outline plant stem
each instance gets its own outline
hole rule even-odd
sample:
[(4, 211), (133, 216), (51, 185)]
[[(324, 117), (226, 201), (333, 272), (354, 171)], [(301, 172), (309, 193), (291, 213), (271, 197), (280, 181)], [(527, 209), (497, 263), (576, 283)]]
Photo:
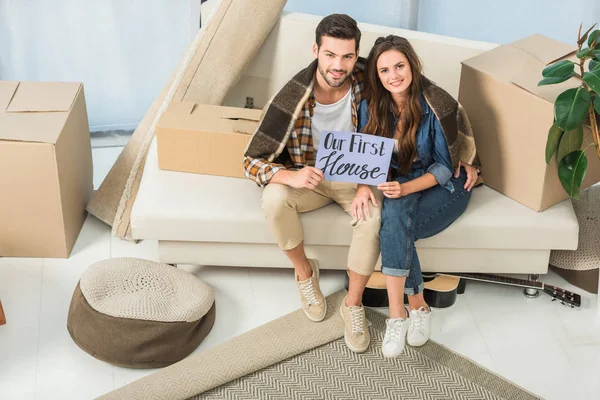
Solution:
[(599, 127), (597, 122), (594, 108), (592, 103), (590, 106), (589, 113), (590, 121), (592, 136), (596, 146), (596, 152), (598, 156), (599, 160), (600, 158), (600, 136)]
[[(592, 101), (589, 108), (588, 112), (590, 121), (590, 126), (592, 134), (593, 139), (596, 147), (596, 152), (599, 159), (600, 159), (600, 136), (599, 127), (596, 119), (593, 101)], [(584, 64), (587, 57), (583, 57), (579, 62), (581, 76), (583, 79), (584, 71)], [(591, 88), (584, 82), (582, 82), (583, 86), (588, 92), (592, 92)], [(580, 43), (578, 46), (580, 52), (582, 46)], [(595, 96), (600, 96), (600, 94), (595, 94)], [(581, 25), (580, 30), (581, 32)]]

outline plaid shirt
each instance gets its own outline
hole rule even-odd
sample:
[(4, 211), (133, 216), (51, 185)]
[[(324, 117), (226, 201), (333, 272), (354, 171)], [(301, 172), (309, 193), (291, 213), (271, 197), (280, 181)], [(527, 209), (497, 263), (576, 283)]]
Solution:
[[(303, 106), (295, 122), (295, 128), (291, 133), (285, 148), (289, 154), (290, 158), (286, 160), (285, 165), (277, 162), (269, 162), (267, 159), (246, 157), (243, 164), (246, 176), (262, 187), (266, 186), (275, 174), (277, 172), (282, 169), (298, 170), (306, 166), (315, 166), (315, 158), (312, 132), (311, 127), (311, 119), (313, 115), (316, 102), (313, 90), (309, 98)], [(364, 72), (355, 70), (351, 75), (352, 84), (351, 86), (352, 108), (351, 112), (353, 125), (356, 131), (358, 125), (358, 111), (360, 103), (364, 96), (363, 82), (364, 76)]]

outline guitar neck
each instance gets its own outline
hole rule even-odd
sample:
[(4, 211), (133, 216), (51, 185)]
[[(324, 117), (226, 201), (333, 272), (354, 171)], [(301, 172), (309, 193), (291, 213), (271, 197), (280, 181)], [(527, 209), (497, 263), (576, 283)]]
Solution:
[(520, 287), (536, 289), (544, 289), (544, 284), (541, 282), (519, 279), (512, 278), (495, 275), (475, 273), (440, 273), (440, 275), (446, 275), (460, 277), (465, 279), (481, 281)]

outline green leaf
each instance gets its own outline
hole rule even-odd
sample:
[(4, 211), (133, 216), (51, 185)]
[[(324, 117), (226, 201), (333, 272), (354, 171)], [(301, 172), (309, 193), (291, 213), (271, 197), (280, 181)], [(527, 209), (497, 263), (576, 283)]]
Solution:
[(561, 83), (569, 79), (575, 75), (575, 72), (573, 72), (567, 76), (563, 77), (551, 77), (545, 78), (538, 83), (538, 86), (541, 86), (555, 84)]
[(577, 58), (582, 59), (590, 55), (593, 55), (593, 49), (591, 49), (588, 47), (585, 48), (581, 50), (576, 53)]
[(563, 131), (555, 122), (551, 127), (549, 131), (546, 146), (545, 156), (547, 165), (549, 163), (552, 157), (556, 152), (558, 148), (560, 140), (563, 134)]
[(590, 88), (596, 93), (600, 93), (600, 69), (596, 69), (588, 72), (585, 72), (583, 76), (583, 81), (587, 83)]
[(600, 30), (595, 30), (589, 35), (588, 42), (588, 46), (591, 47), (594, 43), (594, 42), (600, 35)]
[(600, 95), (596, 95), (594, 101), (594, 108), (596, 112), (600, 114)]
[(599, 67), (600, 67), (600, 61), (596, 61), (598, 60), (591, 59), (588, 67), (590, 71), (591, 71)]
[(592, 29), (597, 25), (595, 24), (590, 27), (579, 40), (578, 43), (578, 45), (580, 45), (584, 43), (588, 37), (588, 35)]
[(583, 129), (580, 124), (576, 129), (566, 132), (561, 137), (557, 152), (557, 161), (559, 162), (568, 154), (575, 151), (580, 150), (583, 143)]
[(566, 90), (557, 97), (554, 110), (556, 123), (565, 131), (569, 131), (574, 129), (583, 122), (586, 116), (591, 102), (591, 95), (584, 87), (579, 87)]
[(575, 64), (571, 61), (567, 60), (562, 60), (547, 67), (542, 71), (542, 75), (544, 78), (553, 77), (564, 77), (569, 75), (574, 72), (574, 68)]
[(567, 154), (560, 162), (558, 168), (558, 173), (559, 179), (563, 187), (569, 196), (577, 198), (587, 169), (587, 158), (584, 152), (580, 150)]

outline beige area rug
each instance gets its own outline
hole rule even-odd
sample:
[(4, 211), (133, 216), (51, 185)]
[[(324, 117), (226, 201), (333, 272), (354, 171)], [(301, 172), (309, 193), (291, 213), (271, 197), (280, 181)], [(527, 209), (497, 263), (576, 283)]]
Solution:
[(126, 146), (87, 207), (88, 212), (112, 227), (112, 234), (118, 237), (133, 240), (130, 225), (130, 215), (138, 190), (149, 146), (155, 134), (155, 127), (163, 112), (173, 100), (210, 104), (221, 104), (230, 88), (236, 84), (245, 68), (253, 58), (271, 30), (278, 21), (286, 0), (267, 0), (259, 3), (255, 0), (219, 0), (214, 6), (205, 26), (201, 29), (165, 85), (140, 123)]
[(339, 314), (339, 307), (346, 291), (341, 291), (328, 297), (328, 315), (322, 323), (309, 322), (301, 310), (289, 314), (130, 384), (106, 395), (102, 399), (280, 399), (518, 399), (529, 400), (537, 397), (467, 359), (432, 341), (419, 348), (407, 347), (402, 356), (395, 359), (384, 359), (380, 349), (385, 330), (385, 316), (373, 310), (367, 309), (367, 316), (371, 323), (372, 345), (364, 354), (355, 354), (346, 347), (343, 337), (343, 324)]

